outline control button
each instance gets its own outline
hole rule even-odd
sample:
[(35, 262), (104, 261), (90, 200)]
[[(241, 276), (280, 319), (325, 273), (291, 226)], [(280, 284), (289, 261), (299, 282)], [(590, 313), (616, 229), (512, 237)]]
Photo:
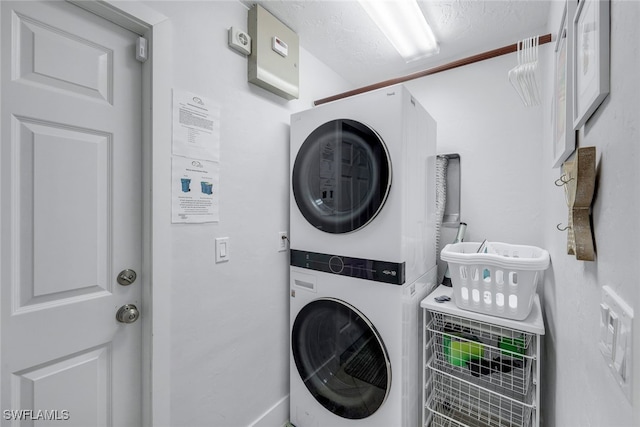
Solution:
[(339, 274), (343, 271), (344, 267), (344, 263), (342, 259), (340, 257), (336, 256), (332, 256), (329, 261), (329, 267), (332, 273)]

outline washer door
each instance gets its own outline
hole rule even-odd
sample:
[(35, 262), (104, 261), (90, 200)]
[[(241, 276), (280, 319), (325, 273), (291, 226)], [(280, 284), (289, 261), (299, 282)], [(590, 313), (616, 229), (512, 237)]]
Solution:
[(386, 349), (379, 335), (369, 320), (352, 306), (339, 300), (327, 298), (314, 301), (306, 305), (297, 315), (292, 330), (292, 352), (297, 369), (305, 385), (318, 402), (334, 414), (347, 419), (363, 419), (373, 414), (384, 402), (389, 392), (391, 384), (391, 366)]
[(315, 129), (303, 143), (296, 157), (293, 169), (292, 184), (295, 201), (302, 214), (311, 225), (323, 231), (331, 233), (346, 233), (356, 230), (370, 222), (378, 213), (386, 200), (391, 184), (391, 164), (385, 144), (377, 133), (366, 125), (352, 120), (341, 119), (328, 122)]

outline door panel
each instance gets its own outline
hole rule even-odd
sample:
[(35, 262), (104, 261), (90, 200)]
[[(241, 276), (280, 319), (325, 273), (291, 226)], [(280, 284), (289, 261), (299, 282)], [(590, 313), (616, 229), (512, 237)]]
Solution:
[(111, 363), (111, 350), (107, 345), (63, 358), (38, 367), (15, 373), (13, 380), (13, 391), (15, 395), (21, 396), (20, 403), (21, 408), (65, 408), (63, 409), (52, 409), (54, 421), (61, 421), (61, 424), (71, 422), (71, 416), (74, 425), (90, 426), (95, 425), (109, 425), (109, 418), (107, 401), (109, 393), (109, 375), (108, 370)]
[(14, 37), (13, 53), (14, 57), (14, 80), (21, 79), (45, 85), (65, 91), (104, 100), (111, 103), (112, 95), (110, 91), (113, 75), (112, 71), (113, 61), (113, 55), (111, 50), (88, 40), (33, 19), (17, 12), (13, 17)]
[(40, 122), (24, 118), (14, 118), (15, 149), (19, 156), (18, 197), (20, 201), (21, 234), (19, 240), (21, 247), (20, 268), (21, 274), (18, 311), (22, 306), (62, 300), (81, 295), (110, 290), (108, 273), (111, 262), (108, 250), (110, 246), (110, 210), (108, 160), (111, 156), (111, 137), (106, 134), (90, 133), (83, 129), (65, 128), (52, 123)]
[[(142, 229), (141, 184), (141, 65), (134, 57), (136, 35), (64, 1), (30, 2), (1, 2), (0, 7), (2, 51), (1, 58), (0, 230), (1, 318), (1, 408), (16, 411), (3, 425), (141, 426), (141, 322), (122, 324), (114, 318), (119, 307), (129, 303), (141, 306)], [(123, 287), (116, 282), (117, 274), (128, 267), (140, 274), (133, 284)]]

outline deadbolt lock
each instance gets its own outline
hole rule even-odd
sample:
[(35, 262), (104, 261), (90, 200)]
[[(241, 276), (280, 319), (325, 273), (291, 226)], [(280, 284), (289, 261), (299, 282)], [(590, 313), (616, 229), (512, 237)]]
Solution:
[(136, 280), (137, 276), (136, 272), (134, 270), (130, 269), (125, 269), (119, 273), (117, 277), (117, 281), (120, 285), (125, 286), (127, 286), (131, 284)]
[(125, 323), (132, 323), (139, 319), (140, 314), (137, 308), (134, 304), (126, 304), (121, 307), (116, 314), (116, 318), (118, 322)]

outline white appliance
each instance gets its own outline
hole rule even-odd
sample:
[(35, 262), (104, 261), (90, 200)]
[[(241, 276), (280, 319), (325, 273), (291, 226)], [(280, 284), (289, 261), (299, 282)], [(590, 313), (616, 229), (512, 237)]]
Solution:
[(306, 268), (397, 284), (411, 283), (428, 271), (436, 262), (435, 168), (436, 150), (436, 123), (404, 86), (396, 85), (325, 104), (291, 116), (291, 191), (290, 232), (291, 265)]
[(400, 286), (295, 267), (291, 267), (290, 286), (291, 363), (290, 368), (290, 422), (297, 427), (417, 427), (421, 416), (422, 342), (420, 301), (435, 287), (436, 266), (414, 282)]

